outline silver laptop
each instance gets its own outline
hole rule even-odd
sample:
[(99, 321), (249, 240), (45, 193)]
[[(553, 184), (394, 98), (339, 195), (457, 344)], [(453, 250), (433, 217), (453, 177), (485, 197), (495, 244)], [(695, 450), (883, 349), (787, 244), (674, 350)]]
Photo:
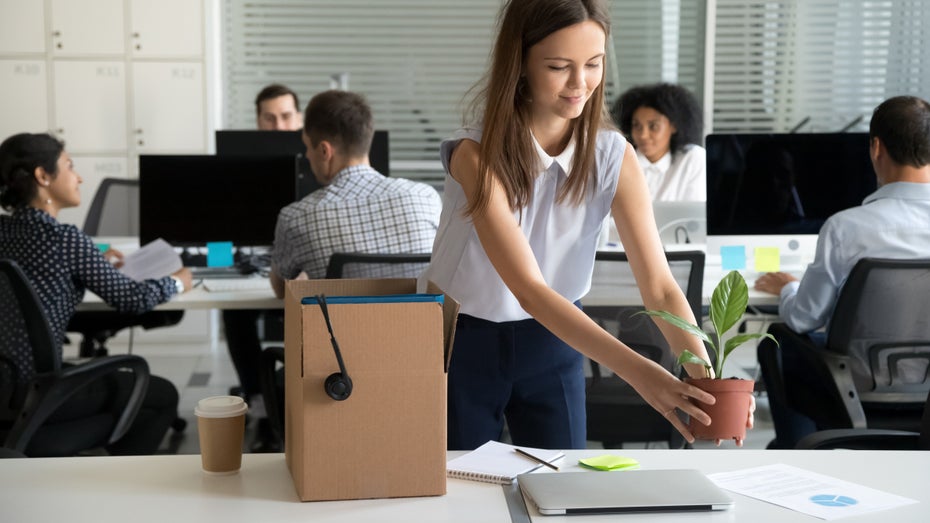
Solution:
[(691, 469), (667, 469), (663, 470), (642, 470), (615, 472), (570, 472), (523, 474), (518, 477), (518, 483), (527, 502), (537, 507), (538, 511), (545, 515), (599, 514), (634, 512), (683, 512), (725, 510), (731, 508), (734, 502), (727, 494), (699, 471)]

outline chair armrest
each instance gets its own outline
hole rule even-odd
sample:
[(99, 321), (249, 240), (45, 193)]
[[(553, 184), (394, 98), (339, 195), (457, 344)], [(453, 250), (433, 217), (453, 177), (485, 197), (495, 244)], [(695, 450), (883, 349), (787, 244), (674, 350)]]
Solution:
[(797, 449), (838, 449), (877, 450), (919, 450), (919, 434), (914, 432), (892, 430), (870, 429), (833, 429), (815, 432), (801, 439), (795, 447)]
[(112, 373), (128, 370), (134, 373), (135, 379), (132, 392), (111, 434), (108, 443), (113, 443), (124, 435), (138, 412), (149, 383), (149, 369), (145, 360), (139, 356), (129, 355), (118, 355), (93, 359), (83, 364), (62, 368), (59, 372), (42, 374), (36, 377), (24, 402), (23, 414), (13, 426), (7, 436), (4, 446), (23, 452), (35, 432), (60, 406), (84, 387)]

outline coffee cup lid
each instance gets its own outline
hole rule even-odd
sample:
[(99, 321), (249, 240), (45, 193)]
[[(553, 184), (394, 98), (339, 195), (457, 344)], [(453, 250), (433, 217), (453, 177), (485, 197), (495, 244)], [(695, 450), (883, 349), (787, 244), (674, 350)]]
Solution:
[(248, 412), (248, 406), (240, 396), (214, 396), (199, 400), (197, 405), (194, 410), (195, 415), (199, 417), (212, 418), (221, 418), (237, 416)]

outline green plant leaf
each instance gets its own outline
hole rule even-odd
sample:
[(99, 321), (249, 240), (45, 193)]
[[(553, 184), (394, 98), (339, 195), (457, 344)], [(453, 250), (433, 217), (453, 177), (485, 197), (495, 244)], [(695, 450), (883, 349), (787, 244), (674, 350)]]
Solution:
[(717, 285), (712, 295), (710, 311), (710, 317), (713, 324), (717, 338), (721, 340), (726, 332), (736, 324), (742, 317), (748, 303), (748, 287), (741, 274), (735, 270), (729, 272)]
[(726, 341), (723, 353), (723, 358), (726, 359), (732, 351), (744, 343), (753, 339), (766, 338), (772, 339), (772, 340), (777, 342), (771, 334), (765, 333), (747, 333), (734, 336)]
[(650, 316), (658, 317), (679, 328), (697, 337), (713, 346), (713, 343), (707, 334), (699, 327), (690, 323), (684, 319), (674, 314), (665, 311), (645, 310), (637, 313), (638, 314), (646, 314)]
[(711, 364), (702, 358), (699, 357), (687, 350), (685, 350), (678, 356), (677, 362), (679, 365), (688, 364), (698, 364), (703, 366), (709, 369), (711, 368)]

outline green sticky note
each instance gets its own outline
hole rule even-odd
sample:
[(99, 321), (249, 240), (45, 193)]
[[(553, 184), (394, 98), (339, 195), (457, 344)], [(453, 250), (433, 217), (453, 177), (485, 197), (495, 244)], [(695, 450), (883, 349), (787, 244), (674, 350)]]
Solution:
[(603, 455), (601, 456), (587, 458), (579, 460), (579, 464), (586, 467), (603, 471), (626, 470), (639, 468), (639, 462), (632, 458), (613, 455)]
[(755, 261), (755, 270), (758, 272), (776, 272), (780, 271), (780, 259), (779, 248), (775, 247), (756, 247), (754, 251)]
[(110, 247), (110, 244), (106, 243), (95, 243), (96, 247), (102, 252), (106, 252)]

